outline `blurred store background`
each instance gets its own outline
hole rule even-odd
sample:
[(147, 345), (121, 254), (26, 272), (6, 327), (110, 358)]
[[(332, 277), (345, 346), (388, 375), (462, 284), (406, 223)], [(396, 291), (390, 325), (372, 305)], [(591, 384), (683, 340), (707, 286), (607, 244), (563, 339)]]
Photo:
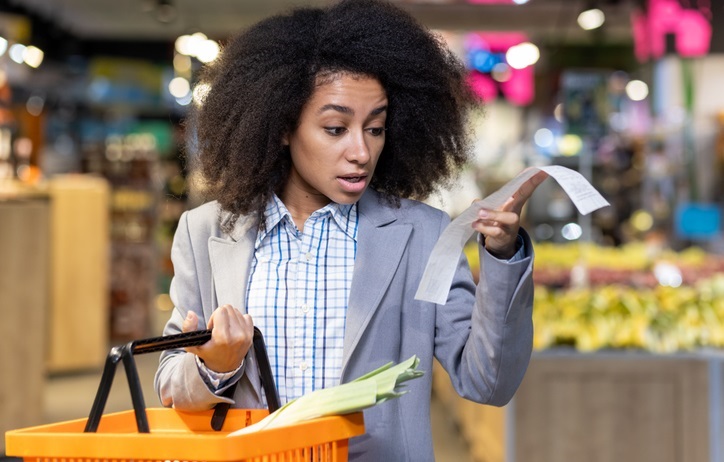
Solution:
[[(445, 374), (435, 373), (436, 447), (457, 446), (465, 458), (479, 462), (576, 461), (724, 461), (724, 235), (721, 230), (724, 193), (724, 6), (723, 0), (399, 0), (395, 2), (438, 33), (469, 67), (471, 84), (487, 104), (475, 118), (476, 157), (455, 188), (429, 199), (455, 216), (475, 198), (487, 196), (527, 166), (561, 165), (580, 171), (612, 205), (582, 217), (554, 180), (545, 182), (531, 199), (523, 219), (536, 244), (535, 354), (522, 388), (512, 403), (501, 409), (475, 405), (454, 397)], [(213, 61), (231, 33), (293, 5), (325, 5), (326, 0), (0, 0), (0, 316), (0, 431), (67, 418), (52, 403), (76, 404), (82, 418), (96, 390), (87, 387), (74, 395), (73, 383), (95, 382), (110, 346), (159, 334), (173, 307), (167, 293), (173, 269), (169, 257), (171, 241), (180, 213), (206, 200), (196, 174), (187, 167), (195, 153), (184, 146), (191, 135), (182, 124), (189, 108), (201, 100), (205, 89), (195, 82), (201, 65)], [(476, 252), (467, 252), (474, 272), (478, 265)]]

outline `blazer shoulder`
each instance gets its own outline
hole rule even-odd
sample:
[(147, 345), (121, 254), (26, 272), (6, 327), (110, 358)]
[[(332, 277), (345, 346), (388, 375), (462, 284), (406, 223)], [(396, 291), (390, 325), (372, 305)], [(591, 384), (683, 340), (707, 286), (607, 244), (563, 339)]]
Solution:
[(207, 235), (220, 235), (220, 220), (222, 212), (220, 205), (215, 201), (211, 201), (189, 210), (184, 213), (188, 229), (191, 234), (197, 234), (199, 233)]
[(222, 227), (231, 217), (231, 213), (223, 209), (217, 201), (211, 201), (188, 211), (184, 213), (187, 224), (190, 233), (208, 238), (215, 237), (236, 241), (251, 236), (247, 233), (254, 228), (257, 223), (256, 219), (250, 215), (243, 215), (237, 218), (231, 230), (225, 231)]
[(400, 215), (412, 220), (420, 220), (420, 219), (428, 221), (434, 220), (449, 221), (450, 217), (446, 212), (442, 210), (420, 201), (411, 199), (400, 199)]
[(187, 215), (192, 216), (203, 217), (212, 216), (218, 218), (221, 208), (220, 204), (216, 201), (210, 201), (197, 206), (187, 211)]

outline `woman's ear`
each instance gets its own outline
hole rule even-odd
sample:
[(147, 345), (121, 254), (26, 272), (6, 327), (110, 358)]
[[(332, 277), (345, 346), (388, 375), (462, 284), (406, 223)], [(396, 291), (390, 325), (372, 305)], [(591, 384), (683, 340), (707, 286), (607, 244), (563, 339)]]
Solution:
[(288, 147), (289, 145), (289, 138), (288, 133), (284, 133), (282, 137), (282, 145)]

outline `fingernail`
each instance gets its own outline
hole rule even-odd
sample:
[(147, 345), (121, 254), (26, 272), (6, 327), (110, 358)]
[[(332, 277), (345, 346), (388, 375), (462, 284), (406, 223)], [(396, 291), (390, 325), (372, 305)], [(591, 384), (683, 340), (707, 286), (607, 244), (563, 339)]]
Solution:
[(481, 209), (478, 213), (478, 217), (481, 218), (486, 219), (484, 218), (489, 218), (490, 216), (489, 212), (487, 210)]
[(186, 319), (189, 319), (189, 321), (192, 317), (192, 315), (190, 311), (188, 312), (187, 313)]

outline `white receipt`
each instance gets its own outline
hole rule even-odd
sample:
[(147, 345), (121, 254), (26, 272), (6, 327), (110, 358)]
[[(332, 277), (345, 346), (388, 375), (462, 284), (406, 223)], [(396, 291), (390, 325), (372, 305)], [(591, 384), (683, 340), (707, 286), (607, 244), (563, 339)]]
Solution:
[(475, 202), (449, 224), (439, 238), (432, 251), (414, 299), (442, 304), (446, 302), (460, 255), (465, 245), (475, 231), (472, 226), (480, 209), (496, 209), (501, 206), (528, 180), (541, 170), (554, 178), (568, 195), (581, 214), (585, 215), (600, 208), (610, 205), (590, 183), (579, 172), (560, 166), (547, 166), (526, 169), (485, 199)]

